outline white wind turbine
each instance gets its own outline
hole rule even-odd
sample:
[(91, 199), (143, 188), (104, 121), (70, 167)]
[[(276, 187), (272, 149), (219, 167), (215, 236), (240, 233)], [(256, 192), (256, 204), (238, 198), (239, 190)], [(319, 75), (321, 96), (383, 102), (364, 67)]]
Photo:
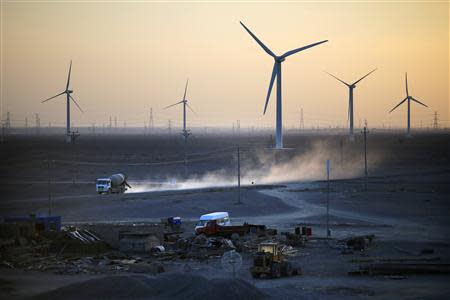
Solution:
[(174, 104), (168, 106), (163, 109), (166, 109), (175, 106), (179, 104), (183, 104), (183, 127), (182, 134), (185, 140), (185, 143), (187, 143), (187, 139), (190, 134), (190, 129), (189, 131), (186, 127), (186, 107), (188, 107), (191, 111), (195, 113), (191, 107), (189, 106), (188, 101), (186, 98), (187, 89), (188, 85), (188, 80), (187, 80), (184, 93), (183, 100), (180, 101)]
[(326, 40), (312, 44), (299, 48), (289, 51), (280, 56), (278, 56), (275, 54), (254, 35), (241, 21), (240, 23), (245, 29), (262, 48), (268, 54), (274, 58), (274, 64), (271, 78), (267, 95), (263, 114), (265, 114), (269, 100), (271, 92), (275, 78), (277, 78), (277, 92), (276, 115), (276, 149), (283, 149), (282, 123), (282, 87), (281, 64), (287, 57), (296, 53), (318, 45), (328, 41)]
[(57, 97), (61, 95), (66, 94), (66, 102), (67, 113), (66, 126), (66, 142), (69, 142), (68, 143), (72, 141), (70, 127), (70, 101), (71, 99), (82, 113), (83, 111), (76, 101), (71, 95), (74, 91), (69, 89), (69, 88), (71, 73), (72, 61), (70, 61), (70, 65), (69, 69), (67, 82), (66, 87), (64, 91), (58, 94), (43, 101), (41, 102), (43, 103)]
[(328, 74), (347, 86), (349, 89), (349, 104), (348, 109), (349, 129), (349, 134), (350, 140), (354, 140), (354, 116), (353, 93), (353, 89), (356, 88), (356, 84), (358, 83), (365, 78), (375, 71), (377, 70), (375, 69), (373, 70), (356, 81), (354, 83), (350, 84), (327, 72), (327, 74)]
[(398, 104), (392, 109), (388, 112), (390, 113), (406, 101), (408, 101), (407, 104), (407, 136), (410, 136), (410, 118), (411, 120), (410, 113), (410, 106), (411, 100), (426, 107), (428, 107), (428, 106), (411, 96), (409, 95), (408, 86), (407, 73), (405, 73), (406, 94), (407, 96)]

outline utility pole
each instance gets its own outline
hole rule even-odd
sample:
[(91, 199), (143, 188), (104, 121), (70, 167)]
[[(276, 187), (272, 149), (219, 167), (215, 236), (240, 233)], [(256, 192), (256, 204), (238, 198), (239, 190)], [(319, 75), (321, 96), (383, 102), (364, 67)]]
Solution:
[(327, 181), (327, 195), (326, 214), (326, 221), (327, 233), (327, 237), (330, 237), (331, 234), (329, 226), (329, 203), (330, 185), (330, 160), (327, 160), (326, 163)]
[(171, 121), (169, 118), (168, 123), (168, 133), (170, 136), (172, 129)]
[(51, 190), (51, 176), (50, 161), (51, 160), (47, 159), (47, 163), (48, 179), (48, 206), (49, 204), (48, 211), (48, 216), (51, 216), (52, 212), (52, 207)]
[(365, 170), (365, 174), (366, 180), (368, 175), (367, 158), (367, 133), (369, 133), (369, 132), (366, 127), (363, 128), (364, 142), (364, 152)]
[(238, 146), (237, 151), (237, 163), (238, 187), (238, 200), (237, 204), (242, 204), (241, 199), (241, 189), (240, 172), (240, 149)]
[(117, 134), (117, 116), (114, 117), (114, 123), (115, 131)]
[(109, 119), (109, 130), (111, 133), (112, 125), (112, 116), (110, 116)]
[(302, 129), (303, 131), (304, 127), (304, 121), (303, 112), (303, 108), (301, 108), (300, 124), (300, 129)]
[(25, 118), (25, 129), (28, 129), (28, 118)]
[(237, 120), (237, 131), (239, 137), (240, 135), (240, 120)]
[(11, 118), (9, 110), (7, 113), (7, 121), (6, 119), (7, 124), (6, 124), (8, 131), (11, 127)]

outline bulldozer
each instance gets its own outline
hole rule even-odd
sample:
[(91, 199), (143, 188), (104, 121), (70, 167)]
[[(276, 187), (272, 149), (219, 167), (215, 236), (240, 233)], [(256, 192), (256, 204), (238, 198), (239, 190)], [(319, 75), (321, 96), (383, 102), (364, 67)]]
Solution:
[(295, 275), (299, 275), (299, 270), (293, 267), (286, 259), (280, 248), (279, 243), (270, 242), (259, 244), (257, 253), (253, 256), (253, 265), (250, 269), (251, 274), (253, 278), (259, 278), (263, 276), (271, 278), (277, 278)]

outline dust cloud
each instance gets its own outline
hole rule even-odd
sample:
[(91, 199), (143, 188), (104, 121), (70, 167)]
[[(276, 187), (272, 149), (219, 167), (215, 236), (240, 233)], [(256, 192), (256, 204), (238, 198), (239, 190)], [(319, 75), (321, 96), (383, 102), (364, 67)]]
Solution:
[[(364, 174), (364, 163), (362, 155), (342, 155), (339, 150), (323, 142), (315, 142), (302, 153), (296, 153), (296, 149), (274, 150), (255, 150), (242, 154), (241, 167), (241, 186), (279, 184), (283, 183), (306, 182), (326, 179), (326, 160), (331, 160), (330, 179), (347, 179), (359, 177)], [(128, 190), (127, 193), (135, 193), (157, 191), (180, 190), (227, 187), (237, 186), (237, 168), (232, 169), (221, 169), (184, 179), (170, 178), (158, 184), (153, 184), (140, 183), (133, 185), (133, 189)], [(372, 153), (370, 163), (372, 167), (381, 159)]]

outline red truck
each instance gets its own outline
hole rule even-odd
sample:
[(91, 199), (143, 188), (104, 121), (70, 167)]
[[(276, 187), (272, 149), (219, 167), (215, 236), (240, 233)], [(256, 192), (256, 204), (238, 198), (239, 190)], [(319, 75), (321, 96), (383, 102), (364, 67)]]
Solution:
[(257, 225), (245, 223), (243, 225), (231, 226), (222, 226), (217, 224), (216, 220), (212, 220), (207, 222), (206, 226), (196, 229), (196, 235), (204, 234), (207, 236), (220, 236), (229, 238), (235, 233), (241, 236), (245, 235), (251, 232), (251, 233), (266, 232), (266, 225)]

